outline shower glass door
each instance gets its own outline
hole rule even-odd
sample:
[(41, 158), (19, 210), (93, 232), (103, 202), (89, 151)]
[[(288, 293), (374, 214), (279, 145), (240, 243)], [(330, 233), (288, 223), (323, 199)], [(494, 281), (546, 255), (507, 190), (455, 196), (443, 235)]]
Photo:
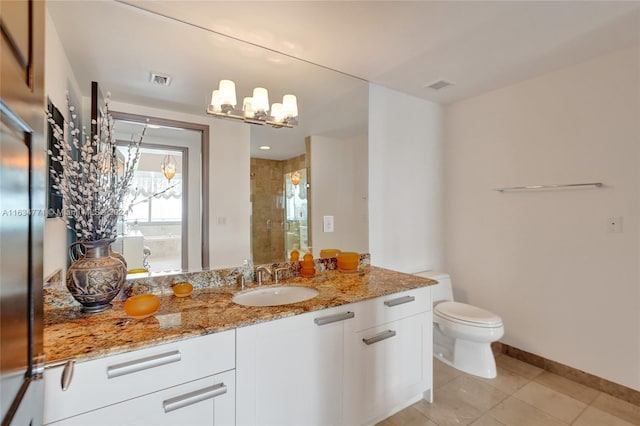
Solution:
[(285, 232), (285, 251), (284, 255), (288, 259), (291, 251), (296, 248), (302, 256), (309, 248), (308, 209), (309, 209), (308, 196), (309, 187), (307, 176), (307, 168), (303, 168), (298, 170), (290, 172), (284, 174), (285, 214), (284, 230)]

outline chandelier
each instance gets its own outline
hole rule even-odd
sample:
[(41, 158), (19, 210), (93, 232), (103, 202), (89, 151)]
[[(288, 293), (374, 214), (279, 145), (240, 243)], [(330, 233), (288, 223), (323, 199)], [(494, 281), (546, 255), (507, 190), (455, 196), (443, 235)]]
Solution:
[(170, 182), (173, 177), (175, 176), (176, 172), (176, 168), (177, 166), (175, 158), (171, 155), (166, 155), (163, 160), (161, 164), (161, 170), (164, 175), (168, 180)]
[(253, 97), (244, 97), (241, 111), (235, 109), (237, 104), (236, 100), (235, 83), (230, 80), (221, 80), (217, 90), (213, 90), (210, 104), (207, 108), (207, 113), (217, 117), (234, 119), (243, 121), (250, 124), (267, 125), (278, 128), (285, 127), (291, 128), (298, 124), (297, 121), (298, 112), (296, 95), (288, 94), (283, 96), (282, 103), (273, 103), (270, 110), (269, 105), (268, 92), (266, 88), (256, 87), (253, 91)]

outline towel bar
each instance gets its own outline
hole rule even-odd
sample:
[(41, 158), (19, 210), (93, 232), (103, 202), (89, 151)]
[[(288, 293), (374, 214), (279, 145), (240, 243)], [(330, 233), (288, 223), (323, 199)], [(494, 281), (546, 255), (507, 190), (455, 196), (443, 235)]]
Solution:
[(493, 190), (500, 192), (513, 192), (517, 191), (538, 190), (546, 190), (565, 189), (588, 188), (598, 188), (603, 186), (603, 183), (599, 182), (594, 183), (582, 183), (570, 184), (548, 185), (540, 185), (524, 186), (510, 187), (496, 188)]

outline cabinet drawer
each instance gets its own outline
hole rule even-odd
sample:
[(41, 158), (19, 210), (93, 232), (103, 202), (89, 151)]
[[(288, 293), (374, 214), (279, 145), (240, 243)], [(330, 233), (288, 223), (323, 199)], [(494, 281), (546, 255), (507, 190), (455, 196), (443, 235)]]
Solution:
[(418, 314), (424, 312), (431, 311), (432, 307), (429, 287), (424, 287), (416, 289), (400, 292), (357, 303), (355, 308), (357, 312), (354, 324), (354, 330), (359, 331)]
[(235, 424), (234, 383), (234, 370), (208, 377), (166, 389), (66, 419), (56, 423), (55, 426), (118, 425), (134, 426), (145, 425), (153, 426), (170, 425), (231, 425)]
[(235, 368), (235, 329), (223, 332), (160, 345), (76, 364), (73, 369), (73, 375), (66, 390), (62, 390), (63, 366), (45, 369), (45, 395), (44, 422), (48, 423), (80, 414), (129, 399)]

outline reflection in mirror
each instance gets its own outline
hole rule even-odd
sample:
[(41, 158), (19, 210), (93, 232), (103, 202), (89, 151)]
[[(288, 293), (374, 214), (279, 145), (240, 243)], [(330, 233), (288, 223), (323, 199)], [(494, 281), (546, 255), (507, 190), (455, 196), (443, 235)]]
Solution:
[[(183, 176), (188, 176), (188, 170), (182, 167), (185, 148), (171, 147), (158, 147), (146, 145), (140, 150), (138, 167), (132, 180), (132, 198), (130, 210), (124, 213), (116, 242), (112, 247), (125, 257), (129, 270), (142, 268), (150, 272), (183, 270), (183, 257), (185, 268), (187, 253), (182, 253), (182, 226), (187, 224), (183, 219), (183, 197), (187, 195), (183, 190)], [(169, 160), (171, 171), (167, 174), (173, 179), (169, 180), (165, 175), (165, 160)], [(123, 146), (120, 150), (120, 155), (126, 159), (129, 153)], [(186, 198), (184, 204), (189, 204)]]
[[(135, 198), (129, 211), (125, 212), (115, 249), (124, 255), (130, 269), (144, 268), (150, 272), (163, 272), (200, 269), (201, 265), (207, 265), (208, 258), (203, 256), (201, 244), (202, 224), (201, 206), (209, 204), (207, 186), (201, 183), (201, 176), (208, 175), (208, 156), (201, 154), (206, 151), (208, 129), (204, 126), (174, 120), (170, 121), (152, 117), (144, 118), (134, 114), (113, 112), (115, 125), (116, 138), (124, 147), (128, 144), (124, 139), (130, 134), (138, 134), (143, 126), (147, 126), (145, 137), (140, 149), (140, 158), (131, 191)], [(125, 148), (121, 154), (127, 156)]]
[(310, 249), (310, 245), (311, 241), (308, 227), (310, 188), (307, 177), (307, 168), (303, 168), (292, 172), (285, 173), (283, 177), (285, 190), (284, 189), (285, 219), (284, 229), (285, 235), (285, 260), (290, 258), (290, 253), (294, 250), (305, 252)]
[[(74, 96), (87, 98), (91, 81), (98, 81), (103, 91), (111, 93), (112, 109), (136, 114), (197, 123), (210, 127), (208, 153), (202, 155), (211, 160), (211, 174), (201, 178), (202, 185), (208, 185), (209, 202), (201, 206), (192, 218), (192, 208), (188, 208), (189, 245), (202, 246), (201, 261), (194, 265), (189, 261), (188, 270), (242, 265), (243, 259), (252, 259), (249, 200), (251, 188), (258, 182), (251, 179), (251, 164), (264, 160), (288, 162), (304, 154), (304, 164), (294, 169), (308, 168), (309, 192), (308, 236), (312, 241), (314, 254), (327, 247), (358, 251), (368, 251), (367, 200), (367, 145), (368, 85), (365, 81), (209, 31), (203, 28), (154, 14), (120, 2), (103, 1), (83, 2), (61, 0), (47, 3), (50, 25), (46, 26), (49, 57), (47, 65), (47, 89), (51, 98), (59, 104), (65, 90), (70, 90)], [(222, 79), (234, 79), (238, 96), (249, 96), (254, 87), (267, 87), (271, 99), (281, 99), (284, 94), (291, 93), (297, 95), (299, 115), (297, 127), (278, 129), (218, 118), (205, 114), (213, 91)], [(272, 260), (285, 258), (284, 213), (282, 209), (282, 238), (272, 250)], [(150, 72), (170, 76), (170, 86), (163, 86), (149, 81)], [(335, 232), (322, 232), (323, 215), (335, 216)], [(280, 191), (284, 193), (283, 175), (294, 170), (282, 168), (278, 172)], [(201, 231), (192, 238), (193, 223), (201, 225)], [(271, 151), (259, 151), (259, 145), (272, 146)]]
[(276, 262), (283, 262), (289, 258), (289, 253), (295, 248), (304, 252), (309, 248), (310, 239), (308, 223), (309, 213), (308, 188), (306, 156), (302, 155), (288, 160), (268, 160), (256, 158), (251, 158), (251, 199), (252, 215), (251, 220), (252, 254), (254, 263), (258, 264)]

